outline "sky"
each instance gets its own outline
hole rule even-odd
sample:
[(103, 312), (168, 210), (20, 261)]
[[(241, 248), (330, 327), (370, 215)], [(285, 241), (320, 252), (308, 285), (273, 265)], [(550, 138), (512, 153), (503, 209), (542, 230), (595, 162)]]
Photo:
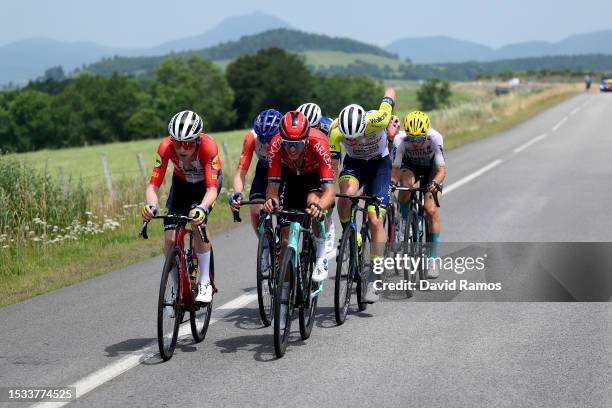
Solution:
[(306, 31), (351, 38), (382, 46), (400, 38), (443, 35), (495, 47), (521, 41), (557, 41), (573, 34), (612, 29), (612, 0), (582, 0), (578, 2), (566, 0), (430, 0), (423, 2), (404, 0), (372, 1), (344, 1), (316, 0), (293, 2), (282, 0), (249, 1), (239, 0), (216, 2), (196, 0), (3, 0), (0, 7), (0, 45), (32, 37), (47, 37), (63, 41), (89, 41), (112, 47), (151, 47), (172, 40), (203, 33), (227, 17), (259, 11), (280, 17), (296, 28)]

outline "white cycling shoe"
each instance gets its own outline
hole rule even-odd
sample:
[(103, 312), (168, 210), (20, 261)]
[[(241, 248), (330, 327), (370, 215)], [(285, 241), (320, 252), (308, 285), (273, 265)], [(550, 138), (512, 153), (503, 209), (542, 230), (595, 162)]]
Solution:
[(430, 268), (427, 269), (427, 279), (435, 279), (439, 277), (440, 270), (439, 269), (436, 264)]
[(330, 253), (334, 250), (335, 236), (335, 227), (333, 223), (330, 223), (329, 230), (326, 235), (326, 240), (325, 245), (326, 253)]
[(201, 283), (199, 284), (198, 285), (198, 292), (196, 296), (195, 301), (197, 303), (205, 303), (203, 304), (209, 303), (212, 301), (213, 289), (211, 284), (207, 283)]
[(317, 259), (314, 271), (313, 270), (312, 278), (313, 282), (320, 282), (325, 280), (328, 276), (328, 260), (326, 257), (322, 257), (319, 259)]
[(379, 300), (379, 296), (376, 293), (373, 282), (369, 282), (367, 285), (366, 292), (364, 299), (365, 304), (366, 303), (370, 303), (371, 304), (376, 302)]

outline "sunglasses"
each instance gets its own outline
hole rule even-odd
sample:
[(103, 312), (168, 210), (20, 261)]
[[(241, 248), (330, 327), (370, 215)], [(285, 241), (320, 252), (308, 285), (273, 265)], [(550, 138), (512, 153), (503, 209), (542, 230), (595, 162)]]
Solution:
[(197, 142), (193, 141), (182, 141), (172, 140), (173, 147), (178, 150), (181, 146), (184, 150), (189, 150), (197, 146)]
[(305, 138), (304, 140), (295, 141), (283, 140), (282, 142), (282, 146), (286, 149), (293, 147), (297, 149), (304, 147), (306, 143), (306, 142)]
[(412, 142), (417, 143), (422, 142), (426, 140), (426, 136), (415, 136), (409, 135), (409, 141)]

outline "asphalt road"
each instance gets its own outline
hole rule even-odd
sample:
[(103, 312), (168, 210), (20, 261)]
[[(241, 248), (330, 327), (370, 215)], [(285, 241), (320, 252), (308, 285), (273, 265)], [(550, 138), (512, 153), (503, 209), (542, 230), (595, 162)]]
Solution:
[[(353, 308), (344, 326), (336, 326), (333, 316), (333, 284), (331, 280), (320, 301), (316, 324), (310, 339), (301, 342), (297, 330), (283, 359), (274, 357), (272, 329), (261, 326), (256, 308), (254, 264), (256, 241), (250, 227), (246, 225), (214, 237), (217, 283), (221, 291), (215, 296), (215, 318), (203, 343), (194, 345), (189, 334), (181, 339), (173, 358), (164, 364), (156, 354), (156, 303), (161, 266), (160, 257), (0, 310), (0, 386), (77, 386), (78, 405), (90, 407), (213, 406), (273, 406), (288, 405), (332, 407), (359, 406), (404, 407), (608, 407), (612, 405), (612, 309), (610, 303), (466, 302), (458, 295), (449, 302), (379, 302), (360, 314)], [(443, 241), (612, 241), (611, 189), (607, 188), (612, 174), (610, 118), (612, 99), (609, 95), (580, 95), (542, 113), (511, 130), (448, 152), (446, 191), (442, 207)], [(0, 402), (0, 407), (28, 405)]]

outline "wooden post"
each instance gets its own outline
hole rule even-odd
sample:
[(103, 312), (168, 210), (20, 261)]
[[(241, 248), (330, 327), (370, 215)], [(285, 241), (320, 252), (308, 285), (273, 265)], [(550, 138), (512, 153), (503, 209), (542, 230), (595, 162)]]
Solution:
[(227, 165), (223, 166), (229, 170), (223, 172), (228, 175), (228, 180), (230, 180), (230, 184), (231, 184), (232, 176), (234, 169), (231, 157), (228, 150), (228, 146), (226, 142), (225, 141), (221, 143), (225, 154), (225, 160), (226, 164)]
[(147, 182), (147, 176), (144, 161), (143, 157), (141, 153), (138, 153), (137, 155), (137, 159), (140, 171), (141, 174), (145, 183)]
[(104, 176), (109, 194), (109, 198), (112, 202), (113, 198), (113, 193), (111, 177), (108, 165), (107, 157), (106, 156), (102, 156), (101, 161), (102, 159), (102, 164)]
[(64, 170), (63, 166), (59, 166), (59, 173), (60, 181), (63, 186), (63, 190), (65, 195), (68, 195), (69, 191), (69, 185), (67, 179), (66, 179)]

